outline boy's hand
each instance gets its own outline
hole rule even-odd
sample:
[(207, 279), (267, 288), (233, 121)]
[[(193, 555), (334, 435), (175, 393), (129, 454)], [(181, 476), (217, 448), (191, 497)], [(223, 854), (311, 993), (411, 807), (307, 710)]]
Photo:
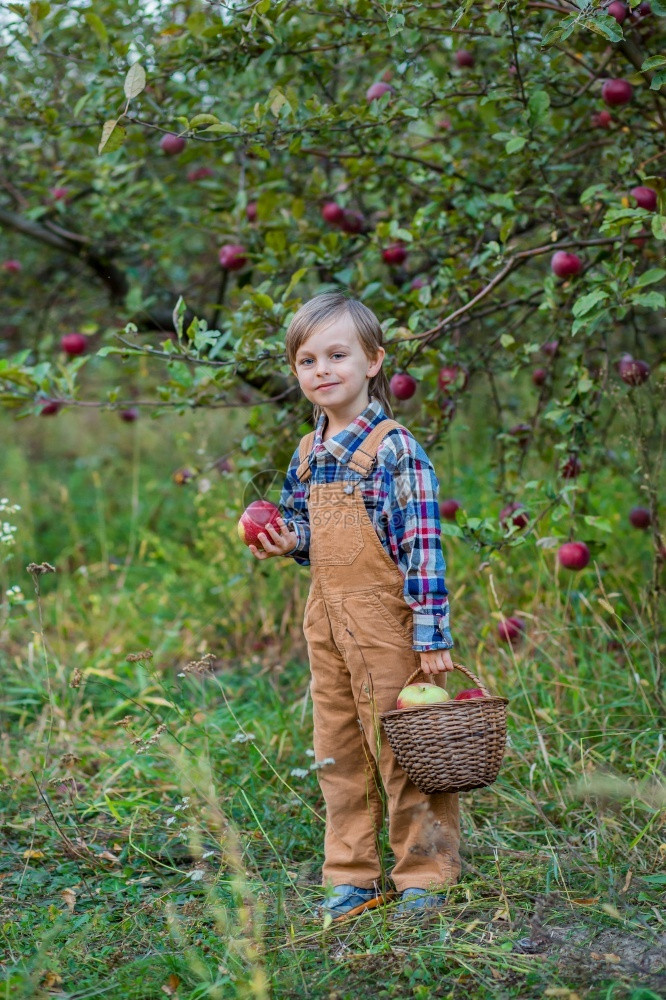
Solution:
[(249, 549), (256, 558), (265, 559), (274, 556), (285, 555), (297, 545), (298, 537), (296, 533), (288, 529), (282, 518), (278, 518), (279, 532), (269, 523), (265, 532), (258, 533), (258, 538), (264, 550), (253, 544), (249, 544)]
[(450, 651), (443, 649), (435, 650), (421, 651), (420, 656), (421, 669), (427, 675), (433, 675), (442, 672), (452, 671), (454, 667)]

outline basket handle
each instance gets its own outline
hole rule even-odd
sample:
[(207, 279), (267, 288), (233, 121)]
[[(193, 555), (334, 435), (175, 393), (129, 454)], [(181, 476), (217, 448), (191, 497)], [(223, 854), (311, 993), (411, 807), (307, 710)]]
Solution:
[[(477, 676), (462, 664), (454, 662), (452, 666), (462, 672), (480, 688), (486, 697), (492, 697), (485, 686)], [(412, 683), (420, 673), (426, 678), (437, 677), (441, 677), (442, 671), (435, 675), (426, 675), (420, 666), (411, 674), (405, 683), (405, 686)], [(445, 677), (447, 672), (443, 672)], [(432, 683), (432, 679), (428, 682)]]

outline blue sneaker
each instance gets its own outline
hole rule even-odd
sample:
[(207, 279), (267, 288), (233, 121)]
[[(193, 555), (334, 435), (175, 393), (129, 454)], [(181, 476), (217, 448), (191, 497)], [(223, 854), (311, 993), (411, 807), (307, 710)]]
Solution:
[(411, 887), (404, 890), (401, 894), (401, 901), (396, 910), (397, 916), (405, 916), (422, 914), (427, 911), (431, 912), (442, 907), (444, 897), (442, 893), (433, 893), (421, 888)]
[(385, 902), (385, 897), (377, 893), (374, 888), (368, 889), (360, 888), (350, 884), (342, 884), (334, 887), (332, 894), (318, 907), (318, 915), (323, 916), (330, 915), (334, 922), (344, 918), (356, 916), (367, 909), (373, 908)]

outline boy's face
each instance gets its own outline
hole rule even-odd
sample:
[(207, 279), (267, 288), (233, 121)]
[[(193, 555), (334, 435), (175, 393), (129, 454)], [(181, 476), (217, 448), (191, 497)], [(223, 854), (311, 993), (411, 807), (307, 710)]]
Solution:
[(379, 371), (386, 352), (381, 346), (374, 361), (370, 361), (366, 355), (350, 316), (346, 314), (323, 327), (316, 329), (298, 350), (294, 371), (304, 394), (308, 400), (321, 406), (329, 418), (330, 423), (340, 427), (347, 426), (368, 404), (368, 380)]

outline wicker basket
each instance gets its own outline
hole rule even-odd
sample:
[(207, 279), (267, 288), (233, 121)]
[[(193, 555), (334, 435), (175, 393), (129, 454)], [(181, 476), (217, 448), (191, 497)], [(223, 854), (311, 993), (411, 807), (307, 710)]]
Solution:
[[(506, 707), (508, 699), (491, 695), (475, 675), (460, 663), (454, 663), (454, 667), (471, 679), (485, 693), (483, 697), (385, 712), (380, 715), (389, 743), (400, 765), (419, 790), (426, 794), (438, 792), (461, 792), (490, 785), (496, 780), (503, 758), (506, 742)], [(422, 672), (418, 668), (405, 683), (410, 684)]]

